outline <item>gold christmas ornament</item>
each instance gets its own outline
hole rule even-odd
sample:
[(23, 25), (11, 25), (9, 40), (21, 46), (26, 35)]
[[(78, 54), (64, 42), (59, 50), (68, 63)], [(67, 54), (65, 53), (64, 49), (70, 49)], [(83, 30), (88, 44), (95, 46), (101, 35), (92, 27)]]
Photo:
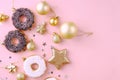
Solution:
[(57, 78), (53, 77), (49, 77), (44, 80), (59, 80)]
[(49, 22), (51, 24), (49, 25), (56, 26), (58, 24), (59, 20), (58, 21), (58, 16), (56, 17), (51, 18)]
[(59, 69), (65, 64), (68, 64), (69, 62), (69, 61), (66, 55), (67, 54), (67, 50), (66, 49), (60, 50), (58, 50), (54, 48), (52, 48), (52, 57), (47, 61), (50, 63), (54, 65), (55, 65), (56, 68)]
[(29, 40), (31, 41), (27, 44), (27, 49), (31, 51), (35, 49), (35, 42), (34, 44), (33, 40)]
[(7, 69), (9, 70), (9, 73), (13, 73), (17, 71), (17, 66), (16, 66), (12, 63), (6, 67), (4, 68)]
[(60, 43), (62, 40), (59, 34), (58, 34), (54, 32), (53, 35), (53, 37), (52, 38), (54, 43)]
[(25, 75), (22, 73), (18, 73), (17, 76), (17, 80), (25, 80)]
[(0, 14), (0, 22), (2, 22), (6, 21), (9, 17), (9, 16), (2, 14)]
[(46, 23), (45, 22), (43, 23), (42, 24), (37, 26), (37, 31), (36, 29), (37, 33), (43, 34), (47, 31), (46, 27)]
[(38, 3), (36, 8), (38, 13), (41, 15), (45, 15), (49, 13), (51, 9), (50, 8), (50, 7), (46, 1), (40, 1), (42, 2)]
[(63, 24), (60, 26), (60, 32), (63, 38), (66, 39), (70, 39), (76, 36), (78, 32), (76, 25), (72, 22), (67, 22)]

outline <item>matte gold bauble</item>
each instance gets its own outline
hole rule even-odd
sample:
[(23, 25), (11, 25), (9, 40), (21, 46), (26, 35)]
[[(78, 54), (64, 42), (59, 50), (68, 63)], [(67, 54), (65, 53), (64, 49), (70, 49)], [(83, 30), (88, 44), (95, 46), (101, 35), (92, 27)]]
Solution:
[(78, 31), (76, 25), (72, 22), (67, 22), (65, 23), (60, 26), (60, 32), (63, 38), (66, 39), (70, 39), (76, 36)]
[(60, 43), (61, 42), (61, 38), (60, 35), (54, 32), (53, 35), (53, 37), (52, 38), (54, 43)]
[(43, 1), (40, 1), (42, 2), (38, 3), (36, 8), (38, 13), (41, 15), (45, 15), (50, 12), (50, 7), (47, 2)]
[(36, 47), (35, 48), (35, 44), (32, 39), (27, 45), (27, 50), (30, 50), (31, 51), (35, 49)]

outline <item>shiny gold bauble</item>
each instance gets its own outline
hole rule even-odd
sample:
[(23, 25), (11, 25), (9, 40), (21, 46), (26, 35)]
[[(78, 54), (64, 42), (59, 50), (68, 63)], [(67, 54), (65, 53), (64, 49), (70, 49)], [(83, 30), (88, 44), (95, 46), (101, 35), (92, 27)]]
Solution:
[(59, 21), (58, 22), (58, 17), (55, 17), (51, 18), (49, 22), (51, 24), (49, 25), (56, 26), (57, 25)]
[(60, 35), (54, 32), (53, 35), (53, 37), (52, 38), (54, 43), (60, 43), (61, 42), (61, 38)]
[(25, 80), (25, 75), (22, 73), (18, 73), (17, 76), (17, 80)]
[(41, 3), (38, 3), (36, 8), (38, 13), (41, 15), (44, 15), (50, 12), (50, 7), (47, 2), (43, 1), (39, 2)]
[(76, 25), (72, 22), (67, 22), (65, 23), (60, 26), (60, 32), (63, 38), (66, 39), (70, 39), (76, 36), (78, 31)]
[(6, 21), (9, 17), (9, 16), (2, 14), (0, 14), (0, 22), (2, 22)]

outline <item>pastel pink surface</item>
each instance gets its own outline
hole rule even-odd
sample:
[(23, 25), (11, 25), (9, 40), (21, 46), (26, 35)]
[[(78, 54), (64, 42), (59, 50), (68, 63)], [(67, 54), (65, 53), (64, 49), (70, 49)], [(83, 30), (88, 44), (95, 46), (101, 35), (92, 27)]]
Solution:
[[(32, 55), (38, 55), (42, 56), (45, 52), (47, 55), (45, 59), (48, 60), (51, 56), (51, 46), (54, 46), (55, 48), (62, 49), (66, 48), (68, 51), (68, 56), (71, 62), (63, 67), (61, 70), (57, 70), (53, 65), (49, 64), (47, 64), (48, 69), (45, 74), (41, 77), (35, 79), (27, 77), (27, 79), (25, 80), (43, 80), (47, 77), (51, 77), (52, 76), (57, 77), (61, 80), (120, 80), (120, 27), (120, 23), (119, 25), (120, 17), (120, 1), (118, 0), (46, 0), (51, 6), (58, 16), (60, 16), (61, 22), (71, 21), (75, 22), (80, 30), (89, 31), (91, 31), (95, 34), (89, 37), (77, 37), (73, 39), (69, 40), (64, 40), (62, 43), (58, 44), (54, 44), (52, 41), (51, 36), (52, 32), (57, 32), (59, 31), (59, 27), (53, 27), (49, 25), (47, 27), (50, 34), (43, 35), (43, 36), (37, 33), (36, 32), (36, 27), (33, 27), (31, 31), (27, 31), (25, 32), (29, 39), (33, 39), (37, 45), (37, 49), (34, 51), (27, 51), (16, 54), (9, 52), (4, 46), (0, 46), (0, 60), (2, 60), (1, 64), (0, 62), (0, 67), (3, 67), (11, 63), (11, 62), (15, 62), (18, 67), (18, 72), (24, 72), (23, 68), (23, 64), (22, 57), (28, 57)], [(0, 13), (2, 12), (10, 16), (10, 19), (6, 22), (0, 25), (0, 41), (2, 41), (5, 39), (5, 35), (10, 31), (15, 29), (13, 25), (11, 20), (12, 14), (11, 8), (12, 6), (12, 0), (1, 0), (0, 3)], [(36, 10), (36, 5), (41, 1), (39, 0), (15, 0), (15, 8), (19, 8), (23, 7), (28, 8), (33, 12), (36, 18), (36, 25), (37, 25), (44, 21), (48, 21), (49, 18), (47, 14), (47, 16), (42, 16), (38, 14)], [(0, 79), (5, 79), (5, 77), (8, 77), (8, 80), (16, 80), (16, 74), (18, 73), (11, 74), (7, 73), (9, 72), (3, 68), (0, 68)], [(44, 48), (42, 45), (43, 42), (46, 42), (47, 44)], [(51, 71), (55, 72), (51, 75), (50, 73)], [(8, 56), (12, 56), (11, 60)], [(41, 51), (41, 49), (44, 49), (44, 52)], [(34, 34), (37, 36), (33, 37), (33, 35)], [(59, 78), (58, 75), (62, 75)]]

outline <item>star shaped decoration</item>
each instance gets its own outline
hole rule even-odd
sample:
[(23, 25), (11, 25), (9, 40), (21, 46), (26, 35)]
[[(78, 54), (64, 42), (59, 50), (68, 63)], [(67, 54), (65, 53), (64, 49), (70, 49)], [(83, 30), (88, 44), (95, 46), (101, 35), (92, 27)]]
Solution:
[(41, 34), (43, 34), (47, 31), (46, 27), (46, 23), (44, 21), (42, 24), (37, 26), (37, 30), (36, 31)]
[(54, 48), (52, 48), (52, 57), (47, 61), (50, 63), (54, 65), (55, 65), (56, 68), (59, 69), (65, 64), (68, 64), (69, 62), (69, 61), (66, 55), (67, 54), (67, 50), (66, 49), (60, 50), (58, 50)]
[(8, 69), (10, 73), (13, 73), (17, 71), (17, 66), (16, 66), (12, 63), (6, 67), (4, 68), (7, 69)]

